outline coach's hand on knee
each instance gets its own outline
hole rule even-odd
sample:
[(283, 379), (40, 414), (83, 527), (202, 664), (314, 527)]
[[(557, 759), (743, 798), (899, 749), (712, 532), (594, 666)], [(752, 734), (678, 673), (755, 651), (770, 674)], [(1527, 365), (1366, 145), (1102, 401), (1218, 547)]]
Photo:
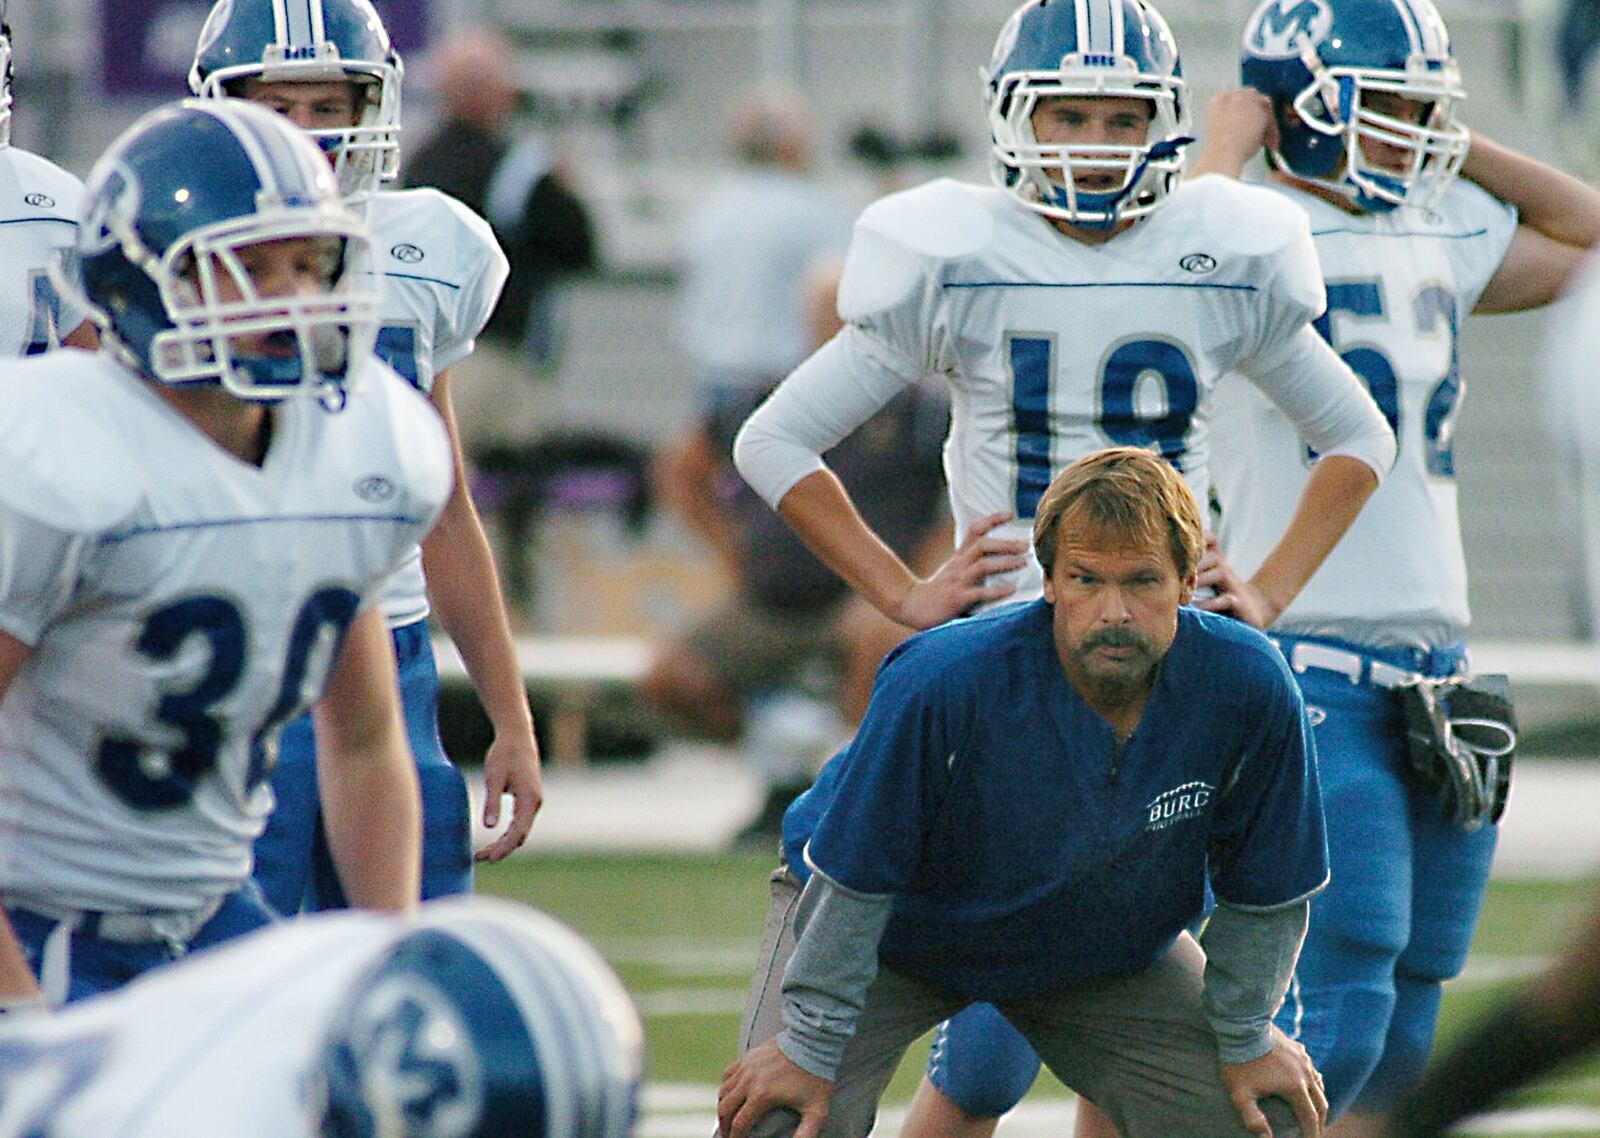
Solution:
[(815, 1138), (827, 1116), (835, 1084), (799, 1068), (779, 1050), (775, 1041), (770, 1040), (752, 1049), (724, 1071), (719, 1089), (717, 1110), (720, 1138), (747, 1138), (762, 1118), (775, 1109), (788, 1108), (800, 1115), (793, 1138)]
[(1328, 1104), (1321, 1077), (1304, 1048), (1274, 1026), (1272, 1031), (1272, 1049), (1261, 1057), (1246, 1063), (1220, 1066), (1222, 1081), (1247, 1130), (1264, 1138), (1270, 1138), (1273, 1130), (1257, 1102), (1263, 1098), (1276, 1097), (1283, 1099), (1293, 1110), (1304, 1138), (1318, 1138), (1327, 1120)]

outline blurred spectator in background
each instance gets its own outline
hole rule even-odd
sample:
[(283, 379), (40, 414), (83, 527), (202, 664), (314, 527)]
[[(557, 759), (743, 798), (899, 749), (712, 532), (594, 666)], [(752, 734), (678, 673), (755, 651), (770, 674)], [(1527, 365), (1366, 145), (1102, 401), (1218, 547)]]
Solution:
[(1552, 474), (1558, 490), (1564, 530), (1572, 535), (1567, 546), (1567, 587), (1573, 632), (1581, 639), (1600, 640), (1600, 363), (1600, 256), (1592, 254), (1553, 313), (1545, 331), (1544, 366), (1539, 368), (1545, 426), (1556, 454)]
[[(754, 820), (735, 838), (738, 845), (777, 845), (784, 808), (809, 786), (817, 768), (862, 718), (878, 663), (910, 631), (881, 615), (813, 556), (786, 523), (748, 488), (731, 464), (732, 437), (775, 380), (729, 390), (695, 425), (656, 455), (654, 474), (658, 500), (716, 552), (735, 588), (729, 600), (680, 638), (660, 649), (640, 693), (678, 729), (723, 742), (739, 742), (767, 786)], [(893, 401), (827, 456), (865, 515), (893, 548), (927, 573), (947, 556), (954, 539), (942, 503), (941, 445), (947, 429), (948, 401), (941, 390), (916, 386)], [(795, 320), (819, 346), (839, 328), (835, 299), (841, 260), (829, 257), (802, 275)], [(803, 688), (816, 670), (834, 683), (831, 706)]]
[(463, 361), (456, 403), (464, 445), (470, 458), (493, 443), (524, 443), (542, 433), (545, 423), (541, 381), (557, 366), (561, 331), (557, 282), (561, 275), (594, 269), (599, 257), (591, 213), (579, 196), (568, 160), (550, 140), (537, 135), (515, 138), (511, 126), (518, 95), (514, 52), (500, 33), (479, 27), (460, 32), (443, 41), (430, 61), (430, 75), (440, 120), (432, 133), (408, 153), (404, 176), (408, 186), (433, 186), (465, 203), (489, 221), (509, 260), (511, 276), (470, 361)]
[(739, 100), (729, 131), (741, 167), (715, 188), (685, 223), (680, 241), (681, 275), (679, 326), (681, 345), (694, 367), (706, 412), (719, 397), (773, 384), (806, 357), (809, 344), (802, 313), (806, 271), (820, 257), (843, 253), (850, 236), (851, 214), (840, 200), (815, 178), (813, 171), (816, 135), (810, 110), (802, 98), (792, 91), (774, 89), (749, 93)]

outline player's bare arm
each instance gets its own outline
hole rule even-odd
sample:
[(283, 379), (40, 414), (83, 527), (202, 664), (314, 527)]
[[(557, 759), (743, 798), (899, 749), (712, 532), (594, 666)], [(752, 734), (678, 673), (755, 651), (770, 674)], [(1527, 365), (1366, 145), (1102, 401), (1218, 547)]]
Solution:
[(1220, 1065), (1222, 1080), (1247, 1129), (1264, 1138), (1271, 1138), (1273, 1132), (1258, 1103), (1262, 1098), (1279, 1097), (1288, 1103), (1295, 1113), (1303, 1138), (1318, 1138), (1327, 1119), (1328, 1104), (1321, 1078), (1304, 1048), (1274, 1027), (1272, 1031), (1272, 1049), (1258, 1058), (1245, 1063)]
[(1270, 99), (1253, 88), (1237, 87), (1219, 92), (1209, 99), (1204, 112), (1205, 124), (1198, 151), (1188, 165), (1187, 176), (1194, 177), (1211, 173), (1237, 178), (1247, 162), (1264, 149), (1276, 145), (1276, 132)]
[(352, 622), (322, 697), (312, 710), (317, 746), (317, 773), (328, 840), (344, 888), (354, 906), (403, 911), (418, 902), (421, 830), (418, 782), (402, 722), (393, 648), (379, 608), (373, 605)]
[(920, 578), (866, 525), (837, 476), (825, 469), (803, 477), (779, 502), (779, 512), (812, 552), (889, 618), (914, 629), (929, 628), (966, 612), (975, 606), (999, 600), (1013, 592), (1012, 584), (984, 584), (988, 576), (1017, 570), (1025, 564), (1026, 541), (991, 538), (988, 532), (1009, 519), (1007, 515), (990, 515), (973, 526), (954, 555), (927, 579)]
[(1473, 309), (1478, 313), (1516, 312), (1541, 306), (1555, 299), (1600, 237), (1600, 193), (1580, 180), (1474, 132), (1460, 175), (1518, 210), (1518, 226), (1507, 253)]
[(500, 824), (503, 795), (512, 796), (513, 814), (504, 832), (474, 855), (480, 861), (499, 861), (524, 843), (543, 800), (540, 758), (525, 688), (517, 660), (490, 546), (469, 491), (450, 393), (448, 370), (436, 373), (430, 396), (450, 436), (455, 485), (436, 526), (420, 544), (429, 598), (442, 627), (456, 645), (495, 734), (482, 762), (485, 783), (484, 826), (492, 828)]
[(802, 1069), (782, 1053), (775, 1040), (769, 1040), (749, 1051), (724, 1071), (718, 1093), (717, 1109), (719, 1134), (724, 1138), (747, 1138), (755, 1124), (773, 1109), (789, 1108), (801, 1115), (793, 1138), (814, 1138), (826, 1119), (835, 1084)]
[[(0, 1012), (36, 1004), (41, 998), (41, 992), (16, 940), (14, 932), (4, 911), (0, 908)], [(28, 646), (9, 634), (0, 631), (0, 702), (31, 651)]]
[(1242, 580), (1210, 549), (1197, 584), (1214, 587), (1217, 595), (1197, 602), (1198, 607), (1229, 614), (1260, 628), (1268, 627), (1295, 598), (1349, 527), (1379, 483), (1376, 474), (1366, 462), (1349, 456), (1329, 455), (1318, 461), (1307, 481), (1295, 511), (1279, 542), (1248, 581)]

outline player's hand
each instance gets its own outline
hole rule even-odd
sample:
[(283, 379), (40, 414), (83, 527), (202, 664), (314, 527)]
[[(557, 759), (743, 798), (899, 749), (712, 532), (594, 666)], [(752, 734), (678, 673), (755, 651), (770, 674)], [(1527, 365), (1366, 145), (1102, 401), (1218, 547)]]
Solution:
[(513, 806), (512, 817), (505, 830), (488, 845), (475, 852), (474, 860), (492, 862), (501, 860), (521, 846), (527, 838), (535, 817), (543, 802), (541, 763), (536, 741), (530, 730), (512, 735), (498, 735), (485, 754), (483, 768), (485, 788), (483, 825), (491, 830), (500, 824), (503, 795), (510, 794)]
[(1215, 534), (1206, 534), (1206, 550), (1197, 568), (1196, 588), (1213, 590), (1213, 595), (1197, 597), (1194, 603), (1198, 608), (1231, 616), (1257, 628), (1265, 629), (1277, 618), (1280, 610), (1261, 590), (1241, 577), (1221, 553)]
[(775, 1040), (770, 1040), (749, 1051), (724, 1071), (718, 1093), (718, 1132), (721, 1138), (747, 1138), (754, 1126), (773, 1109), (789, 1108), (801, 1116), (793, 1138), (815, 1138), (827, 1116), (835, 1084), (802, 1070), (780, 1051)]
[(916, 583), (902, 598), (898, 611), (886, 614), (900, 623), (915, 629), (929, 628), (963, 614), (978, 605), (1002, 599), (1015, 591), (1015, 585), (1008, 582), (985, 584), (985, 580), (993, 575), (1015, 571), (1027, 564), (1028, 541), (1020, 539), (1004, 539), (988, 536), (993, 529), (1011, 519), (1012, 515), (1001, 513), (984, 517), (973, 525), (954, 554), (929, 577)]
[(1246, 1128), (1254, 1134), (1270, 1138), (1273, 1130), (1257, 1102), (1262, 1098), (1277, 1097), (1287, 1102), (1298, 1120), (1303, 1138), (1318, 1138), (1327, 1120), (1328, 1104), (1321, 1077), (1304, 1048), (1274, 1026), (1272, 1030), (1272, 1050), (1251, 1062), (1220, 1066), (1222, 1082)]
[(1206, 173), (1216, 173), (1237, 178), (1246, 163), (1264, 148), (1271, 149), (1277, 146), (1277, 131), (1271, 103), (1267, 96), (1253, 88), (1239, 87), (1218, 92), (1209, 99), (1204, 112), (1205, 126), (1198, 152), (1189, 165), (1187, 173), (1191, 177)]

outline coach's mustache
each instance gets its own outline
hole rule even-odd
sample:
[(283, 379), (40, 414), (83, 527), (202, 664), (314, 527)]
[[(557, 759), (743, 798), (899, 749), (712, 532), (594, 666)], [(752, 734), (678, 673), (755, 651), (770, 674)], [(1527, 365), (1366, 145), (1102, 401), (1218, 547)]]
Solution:
[(1148, 654), (1152, 648), (1148, 638), (1134, 630), (1126, 628), (1108, 628), (1087, 637), (1081, 644), (1081, 650), (1085, 652), (1101, 647), (1114, 648), (1134, 648)]

